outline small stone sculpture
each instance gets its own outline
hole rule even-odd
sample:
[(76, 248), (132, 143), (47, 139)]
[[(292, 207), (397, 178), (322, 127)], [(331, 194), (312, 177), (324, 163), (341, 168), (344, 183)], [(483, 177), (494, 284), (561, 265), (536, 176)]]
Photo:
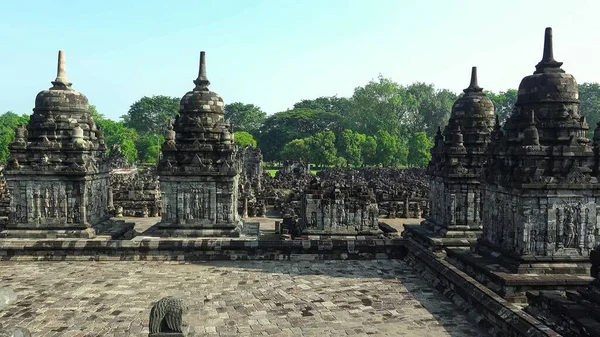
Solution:
[(150, 312), (149, 325), (149, 337), (170, 336), (175, 337), (184, 336), (182, 327), (183, 323), (183, 314), (187, 309), (184, 305), (183, 301), (179, 298), (168, 296), (158, 301), (152, 308)]

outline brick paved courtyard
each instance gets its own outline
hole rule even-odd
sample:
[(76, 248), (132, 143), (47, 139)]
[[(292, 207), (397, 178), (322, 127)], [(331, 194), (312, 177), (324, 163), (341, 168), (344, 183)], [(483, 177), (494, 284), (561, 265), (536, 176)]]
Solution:
[(0, 300), (0, 321), (6, 326), (25, 326), (36, 336), (147, 336), (149, 310), (153, 302), (167, 295), (183, 296), (188, 302), (190, 310), (183, 320), (190, 326), (190, 336), (346, 336), (486, 336), (445, 298), (434, 290), (402, 261), (392, 260), (370, 261), (309, 261), (293, 262), (261, 261), (227, 261), (198, 264), (159, 262), (0, 262), (0, 287), (10, 287), (17, 295), (17, 300), (5, 306)]

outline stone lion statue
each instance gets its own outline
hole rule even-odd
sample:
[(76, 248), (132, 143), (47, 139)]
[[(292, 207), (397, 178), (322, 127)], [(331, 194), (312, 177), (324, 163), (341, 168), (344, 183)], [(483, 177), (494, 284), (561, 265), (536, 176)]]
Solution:
[(181, 299), (176, 297), (168, 296), (160, 300), (151, 308), (149, 322), (149, 329), (150, 335), (164, 333), (182, 333), (183, 317), (184, 311), (188, 310)]

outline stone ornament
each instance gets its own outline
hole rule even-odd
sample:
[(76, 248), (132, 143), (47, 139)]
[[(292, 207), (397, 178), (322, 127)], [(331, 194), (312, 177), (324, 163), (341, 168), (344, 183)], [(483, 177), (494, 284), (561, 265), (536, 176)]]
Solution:
[(186, 336), (183, 332), (183, 316), (187, 308), (184, 304), (182, 299), (175, 297), (169, 296), (163, 298), (153, 305), (150, 312), (149, 323), (149, 337), (160, 337), (164, 336), (175, 337)]

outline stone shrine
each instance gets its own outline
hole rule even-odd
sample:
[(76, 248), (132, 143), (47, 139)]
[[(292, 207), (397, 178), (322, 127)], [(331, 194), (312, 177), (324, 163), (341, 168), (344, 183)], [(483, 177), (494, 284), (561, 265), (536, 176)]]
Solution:
[(163, 203), (162, 212), (162, 221), (155, 227), (155, 233), (164, 236), (239, 236), (241, 222), (237, 211), (238, 197), (239, 164), (235, 159), (236, 148), (231, 127), (224, 119), (224, 100), (216, 93), (207, 89), (210, 83), (206, 75), (205, 53), (201, 52), (198, 78), (194, 82), (196, 86), (193, 90), (185, 94), (181, 100), (179, 113), (174, 122), (169, 126), (162, 148), (162, 156), (157, 166)]
[[(107, 205), (108, 178), (109, 170), (103, 133), (95, 124), (89, 111), (89, 105), (86, 96), (72, 89), (71, 84), (67, 79), (64, 52), (59, 50), (57, 76), (50, 89), (42, 91), (36, 97), (33, 113), (27, 126), (21, 126), (17, 128), (14, 141), (10, 145), (10, 156), (4, 173), (11, 197), (11, 210), (5, 230), (0, 233), (1, 237), (94, 237), (98, 226), (109, 220)], [(128, 231), (124, 227), (116, 232)]]
[[(507, 300), (514, 302), (527, 302), (526, 291), (555, 290), (574, 290), (586, 285), (592, 280), (587, 274), (590, 267), (589, 256), (598, 239), (597, 209), (600, 186), (598, 182), (599, 145), (600, 137), (593, 142), (584, 137), (588, 126), (585, 118), (579, 115), (578, 87), (574, 77), (561, 69), (562, 63), (554, 60), (551, 28), (546, 28), (543, 58), (537, 65), (534, 73), (521, 81), (515, 106), (503, 129), (495, 128), (490, 145), (488, 159), (482, 174), (481, 183), (483, 233), (471, 251), (457, 248), (446, 248), (448, 261)], [(600, 127), (595, 134), (600, 135)]]
[(375, 197), (371, 190), (361, 187), (342, 189), (337, 186), (322, 186), (317, 189), (313, 183), (312, 190), (307, 191), (303, 196), (300, 211), (299, 223), (301, 233), (308, 235), (377, 235), (382, 233), (378, 225), (379, 212)]
[(477, 68), (473, 66), (470, 85), (464, 90), (464, 95), (454, 103), (449, 121), (443, 132), (439, 128), (435, 138), (435, 144), (431, 151), (432, 157), (426, 172), (432, 177), (430, 196), (430, 214), (421, 226), (406, 226), (408, 235), (429, 246), (436, 245), (440, 248), (446, 246), (468, 246), (476, 242), (477, 237), (481, 235), (481, 208), (480, 177), (483, 164), (486, 162), (488, 146), (494, 126), (494, 107), (492, 101), (483, 93), (483, 89), (478, 85)]
[[(483, 235), (478, 245), (479, 251), (500, 251), (517, 259), (525, 256), (535, 259), (536, 263), (559, 262), (562, 258), (570, 262), (581, 260), (587, 266), (583, 272), (587, 274), (589, 253), (595, 246), (598, 239), (597, 209), (600, 184), (597, 179), (599, 162), (598, 149), (600, 139), (594, 139), (594, 145), (585, 135), (588, 125), (584, 117), (579, 114), (578, 87), (574, 77), (561, 69), (562, 62), (558, 62), (553, 58), (552, 29), (546, 28), (543, 59), (537, 64), (535, 73), (524, 78), (519, 86), (517, 102), (502, 131), (495, 133), (488, 163), (483, 176), (482, 195), (484, 206), (481, 213), (484, 224)], [(518, 268), (519, 272), (531, 272), (530, 263)], [(549, 273), (554, 268), (540, 267)]]

